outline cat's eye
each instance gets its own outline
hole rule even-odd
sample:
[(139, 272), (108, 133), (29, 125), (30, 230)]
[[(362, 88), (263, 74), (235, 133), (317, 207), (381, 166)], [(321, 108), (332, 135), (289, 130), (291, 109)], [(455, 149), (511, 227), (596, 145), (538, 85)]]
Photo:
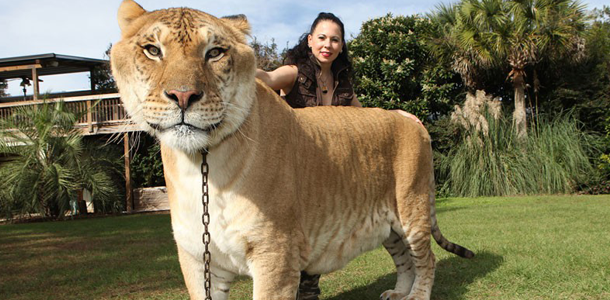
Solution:
[(144, 47), (145, 53), (153, 58), (158, 58), (162, 57), (162, 53), (161, 49), (153, 45), (147, 45), (145, 46)]
[(226, 50), (218, 47), (217, 47), (210, 50), (206, 53), (206, 59), (212, 59), (219, 58), (224, 54)]

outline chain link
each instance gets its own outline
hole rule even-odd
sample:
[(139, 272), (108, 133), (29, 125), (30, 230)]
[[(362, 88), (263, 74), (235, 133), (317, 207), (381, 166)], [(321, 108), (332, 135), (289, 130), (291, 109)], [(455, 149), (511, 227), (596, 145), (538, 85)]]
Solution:
[(203, 210), (202, 221), (204, 228), (204, 232), (202, 238), (204, 246), (203, 260), (204, 264), (204, 277), (205, 281), (204, 283), (205, 291), (206, 295), (205, 300), (212, 300), (211, 293), (211, 272), (210, 267), (211, 255), (209, 251), (209, 246), (211, 239), (209, 231), (210, 216), (208, 211), (209, 203), (208, 176), (209, 168), (207, 162), (207, 151), (205, 148), (201, 153), (202, 155), (201, 171), (202, 175), (202, 198)]

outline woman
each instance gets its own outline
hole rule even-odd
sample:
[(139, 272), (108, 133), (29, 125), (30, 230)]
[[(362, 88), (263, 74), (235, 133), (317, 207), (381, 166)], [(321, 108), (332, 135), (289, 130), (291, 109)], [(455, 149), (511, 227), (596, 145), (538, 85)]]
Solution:
[(297, 108), (324, 105), (344, 105), (361, 106), (354, 93), (351, 78), (351, 63), (348, 56), (347, 47), (344, 38), (344, 26), (340, 19), (331, 13), (320, 13), (313, 23), (309, 34), (304, 34), (297, 45), (288, 51), (284, 66), (270, 72), (258, 70), (256, 76), (272, 88), (280, 91), (290, 106)]

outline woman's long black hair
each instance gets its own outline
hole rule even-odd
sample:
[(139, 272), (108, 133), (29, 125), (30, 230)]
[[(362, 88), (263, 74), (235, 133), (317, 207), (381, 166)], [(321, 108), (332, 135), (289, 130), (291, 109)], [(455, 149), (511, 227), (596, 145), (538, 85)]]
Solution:
[(336, 60), (339, 60), (345, 63), (351, 71), (351, 63), (348, 54), (347, 44), (345, 40), (345, 31), (343, 22), (337, 17), (333, 13), (321, 12), (313, 22), (309, 32), (305, 33), (301, 36), (297, 45), (287, 51), (286, 57), (284, 61), (284, 65), (295, 65), (299, 62), (306, 60), (309, 60), (309, 54), (311, 50), (308, 45), (308, 35), (313, 33), (317, 25), (322, 21), (331, 21), (339, 25), (341, 32), (343, 45), (342, 48), (342, 52), (338, 56)]

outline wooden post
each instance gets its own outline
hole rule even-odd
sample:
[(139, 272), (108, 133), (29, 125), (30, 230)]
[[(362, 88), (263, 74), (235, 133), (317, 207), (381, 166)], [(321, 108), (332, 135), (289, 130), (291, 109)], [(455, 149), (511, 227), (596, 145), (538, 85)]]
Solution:
[(125, 131), (124, 136), (124, 146), (125, 168), (126, 191), (126, 209), (128, 213), (132, 212), (134, 210), (133, 203), (133, 192), (131, 184), (130, 171), (130, 154), (129, 137), (129, 133)]
[(86, 102), (87, 106), (87, 120), (89, 133), (91, 133), (93, 132), (92, 119), (92, 107), (91, 100), (87, 100)]
[(32, 68), (32, 72), (33, 90), (34, 88), (33, 95), (33, 100), (38, 100), (39, 90), (39, 86), (38, 77), (37, 73), (36, 68)]
[(110, 102), (112, 105), (112, 113), (113, 111), (112, 120), (114, 121), (118, 121), (119, 119), (119, 112), (120, 100), (112, 100), (112, 102)]

